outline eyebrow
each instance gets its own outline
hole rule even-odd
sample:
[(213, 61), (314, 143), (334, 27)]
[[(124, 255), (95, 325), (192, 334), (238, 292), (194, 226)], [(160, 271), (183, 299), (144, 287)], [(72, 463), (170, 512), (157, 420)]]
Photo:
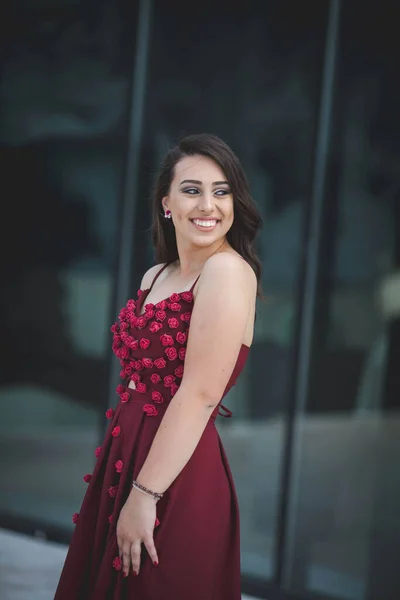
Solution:
[[(186, 179), (188, 180), (183, 180), (180, 185), (182, 185), (186, 183), (196, 184), (198, 185), (202, 185), (202, 182), (198, 180), (194, 180)], [(218, 182), (213, 182), (212, 185), (229, 185), (228, 181), (216, 181)]]

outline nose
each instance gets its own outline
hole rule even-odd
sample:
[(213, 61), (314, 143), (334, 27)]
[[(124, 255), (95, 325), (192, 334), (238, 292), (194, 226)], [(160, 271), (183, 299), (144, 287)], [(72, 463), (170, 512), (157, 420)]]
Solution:
[(199, 200), (199, 210), (204, 213), (210, 213), (212, 212), (214, 207), (213, 196), (211, 192), (206, 191), (200, 195)]

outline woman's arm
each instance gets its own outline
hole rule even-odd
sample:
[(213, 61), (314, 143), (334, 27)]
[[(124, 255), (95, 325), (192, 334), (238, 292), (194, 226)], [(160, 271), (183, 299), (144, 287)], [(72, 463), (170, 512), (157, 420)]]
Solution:
[(238, 256), (228, 253), (220, 253), (210, 258), (205, 265), (199, 285), (191, 320), (184, 369), (184, 374), (180, 388), (169, 404), (153, 442), (146, 460), (137, 478), (138, 482), (151, 490), (162, 493), (169, 487), (190, 459), (200, 439), (212, 412), (220, 400), (235, 366), (246, 329), (248, 317), (253, 308), (256, 292), (256, 280), (251, 268)]

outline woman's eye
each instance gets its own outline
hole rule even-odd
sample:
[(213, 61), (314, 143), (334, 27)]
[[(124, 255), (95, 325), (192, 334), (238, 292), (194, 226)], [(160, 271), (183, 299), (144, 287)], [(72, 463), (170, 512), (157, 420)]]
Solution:
[(229, 191), (225, 189), (218, 189), (220, 190), (216, 190), (214, 193), (219, 196), (224, 196), (230, 194), (230, 191)]
[(183, 189), (183, 192), (192, 195), (194, 195), (198, 193), (198, 190), (195, 188), (187, 188)]

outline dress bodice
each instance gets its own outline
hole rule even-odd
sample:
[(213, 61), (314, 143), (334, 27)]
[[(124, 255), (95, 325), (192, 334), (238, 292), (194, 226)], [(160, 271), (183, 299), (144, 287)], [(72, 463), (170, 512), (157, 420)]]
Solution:
[[(135, 385), (135, 391), (148, 397), (148, 403), (142, 408), (150, 417), (158, 414), (157, 405), (168, 404), (179, 388), (183, 376), (186, 350), (194, 299), (192, 290), (174, 294), (156, 304), (144, 303), (151, 289), (137, 291), (137, 300), (130, 299), (119, 314), (118, 321), (110, 328), (113, 333), (113, 351), (119, 360), (122, 368), (120, 375), (124, 382), (116, 388), (122, 402), (128, 402), (131, 394), (128, 384), (132, 380)], [(234, 368), (223, 395), (223, 398), (235, 383), (246, 362), (249, 347), (242, 345)]]

